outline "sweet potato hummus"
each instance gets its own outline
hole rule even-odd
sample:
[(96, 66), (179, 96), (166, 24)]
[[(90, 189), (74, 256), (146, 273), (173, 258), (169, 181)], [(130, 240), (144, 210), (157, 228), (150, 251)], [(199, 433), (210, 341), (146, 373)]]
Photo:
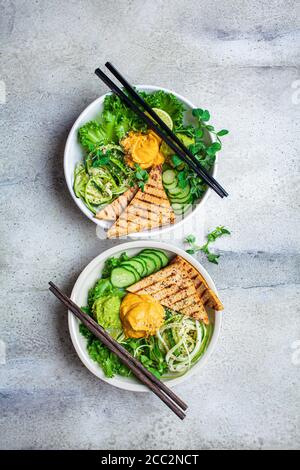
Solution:
[(161, 138), (156, 135), (152, 130), (147, 133), (135, 132), (130, 132), (127, 137), (124, 138), (121, 143), (125, 151), (126, 155), (126, 163), (133, 167), (137, 164), (143, 169), (147, 169), (153, 166), (161, 165), (164, 161), (164, 157), (160, 151)]

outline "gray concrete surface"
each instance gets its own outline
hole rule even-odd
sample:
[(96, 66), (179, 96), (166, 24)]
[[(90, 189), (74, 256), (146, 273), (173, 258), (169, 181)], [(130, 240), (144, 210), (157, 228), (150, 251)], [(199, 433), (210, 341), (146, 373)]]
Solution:
[[(299, 12), (294, 1), (220, 1), (157, 1), (153, 0), (111, 1), (6, 1), (0, 1), (1, 69), (0, 84), (1, 131), (0, 208), (1, 213), (0, 420), (0, 447), (29, 449), (78, 448), (109, 449), (300, 448), (299, 398), (300, 371), (299, 258), (298, 128), (300, 103), (299, 47)], [(217, 248), (223, 253), (218, 267), (199, 257), (217, 284), (226, 308), (220, 342), (208, 365), (194, 380), (178, 387), (177, 391), (190, 405), (188, 417), (181, 423), (154, 396), (127, 393), (100, 382), (87, 371), (76, 356), (69, 337), (65, 312), (47, 291), (47, 283), (51, 278), (69, 292), (81, 270), (91, 259), (115, 242), (97, 240), (94, 225), (83, 217), (69, 196), (64, 180), (62, 162), (65, 139), (74, 120), (86, 105), (107, 90), (93, 74), (93, 70), (109, 58), (134, 82), (159, 85), (174, 89), (198, 105), (210, 109), (215, 126), (231, 129), (220, 158), (219, 179), (231, 194), (225, 202), (212, 194), (206, 207), (206, 217), (200, 218), (193, 230), (199, 233), (223, 223), (232, 230), (232, 236), (219, 241)]]

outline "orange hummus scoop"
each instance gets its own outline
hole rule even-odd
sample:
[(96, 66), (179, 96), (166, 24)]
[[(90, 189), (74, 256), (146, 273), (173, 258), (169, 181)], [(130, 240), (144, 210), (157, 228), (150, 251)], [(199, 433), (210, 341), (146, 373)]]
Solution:
[(149, 133), (134, 132), (130, 132), (121, 142), (127, 156), (126, 160), (129, 165), (133, 167), (137, 164), (143, 169), (145, 169), (162, 164), (164, 161), (163, 155), (160, 151), (161, 138), (152, 131), (147, 132)]
[(120, 310), (120, 317), (125, 337), (138, 338), (146, 337), (157, 334), (156, 333), (163, 323), (164, 319), (164, 309), (159, 302), (155, 300), (152, 296), (145, 294), (141, 295), (129, 293), (125, 297), (122, 302)]

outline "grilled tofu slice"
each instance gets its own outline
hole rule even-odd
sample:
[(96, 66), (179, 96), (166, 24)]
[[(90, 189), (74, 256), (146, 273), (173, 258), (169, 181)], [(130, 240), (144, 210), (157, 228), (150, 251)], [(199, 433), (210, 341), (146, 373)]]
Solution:
[(144, 191), (139, 190), (133, 198), (130, 203), (117, 220), (107, 232), (107, 238), (113, 238), (123, 236), (132, 233), (155, 228), (174, 223), (176, 217), (163, 187), (161, 172), (161, 167), (154, 167), (150, 172), (148, 181), (144, 187)]
[(180, 256), (176, 256), (172, 261), (172, 264), (176, 266), (180, 269), (184, 269), (187, 273), (189, 277), (193, 282), (200, 298), (204, 305), (218, 311), (224, 310), (223, 304), (215, 293), (208, 285), (206, 281), (202, 275), (189, 263)]
[(99, 211), (95, 216), (97, 219), (111, 221), (116, 221), (123, 211), (124, 211), (135, 195), (139, 188), (135, 187), (130, 188), (111, 203)]
[(149, 294), (161, 303), (162, 305), (175, 311), (181, 313), (198, 320), (202, 320), (206, 325), (210, 322), (205, 308), (197, 293), (194, 283), (189, 277), (186, 271), (175, 264), (172, 264), (147, 277), (127, 288), (130, 293)]

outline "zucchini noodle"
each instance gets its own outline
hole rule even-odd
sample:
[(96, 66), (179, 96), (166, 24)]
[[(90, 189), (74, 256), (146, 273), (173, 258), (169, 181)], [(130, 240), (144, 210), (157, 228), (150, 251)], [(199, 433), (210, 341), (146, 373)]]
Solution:
[(201, 322), (194, 320), (183, 315), (172, 312), (172, 316), (167, 319), (164, 324), (157, 333), (158, 344), (160, 348), (165, 354), (165, 360), (168, 366), (170, 372), (169, 377), (180, 376), (186, 373), (199, 359), (205, 351), (210, 339), (212, 331), (211, 325), (206, 326)]
[[(133, 175), (133, 170), (124, 163), (124, 156), (121, 147), (115, 145), (97, 146), (96, 148), (87, 155), (85, 161), (77, 164), (74, 171), (74, 190), (76, 197), (81, 198), (92, 213), (96, 214), (99, 209), (110, 203), (121, 194), (123, 194), (130, 186)], [(101, 158), (106, 160), (101, 161)]]

